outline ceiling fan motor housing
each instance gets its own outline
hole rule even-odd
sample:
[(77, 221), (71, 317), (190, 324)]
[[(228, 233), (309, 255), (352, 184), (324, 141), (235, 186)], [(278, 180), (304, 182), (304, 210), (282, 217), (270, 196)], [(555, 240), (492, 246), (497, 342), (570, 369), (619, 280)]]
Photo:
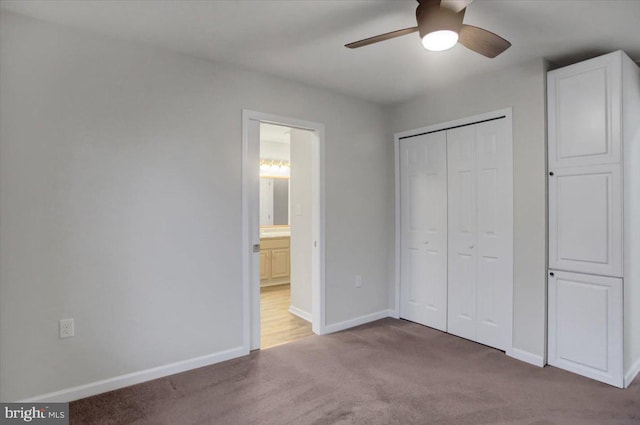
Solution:
[(430, 33), (435, 31), (446, 30), (452, 31), (459, 34), (462, 26), (465, 10), (458, 12), (442, 7), (426, 3), (420, 3), (416, 10), (416, 16), (419, 32), (421, 38)]

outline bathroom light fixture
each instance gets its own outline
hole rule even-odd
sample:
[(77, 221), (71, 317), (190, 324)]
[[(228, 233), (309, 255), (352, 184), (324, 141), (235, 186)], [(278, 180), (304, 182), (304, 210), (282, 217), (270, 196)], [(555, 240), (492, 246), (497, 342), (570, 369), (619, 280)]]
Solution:
[(283, 160), (261, 159), (260, 162), (260, 177), (277, 178), (290, 178), (290, 162)]

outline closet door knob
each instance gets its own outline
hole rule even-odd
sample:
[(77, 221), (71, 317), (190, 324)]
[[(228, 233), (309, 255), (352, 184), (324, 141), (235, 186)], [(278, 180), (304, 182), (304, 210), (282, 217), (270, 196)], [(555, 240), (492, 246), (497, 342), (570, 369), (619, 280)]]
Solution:
[(552, 277), (554, 277), (555, 276), (553, 272), (551, 272), (548, 274)]
[(550, 177), (551, 176), (554, 176), (554, 172), (549, 172)]
[(472, 245), (468, 247), (470, 248), (468, 249), (474, 249), (474, 245)]

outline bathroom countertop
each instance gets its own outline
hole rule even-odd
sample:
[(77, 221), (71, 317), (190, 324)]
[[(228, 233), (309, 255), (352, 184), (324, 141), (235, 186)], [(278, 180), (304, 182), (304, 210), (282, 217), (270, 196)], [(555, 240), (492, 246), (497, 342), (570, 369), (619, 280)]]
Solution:
[(260, 237), (261, 239), (268, 238), (289, 237), (290, 237), (290, 230), (288, 229), (286, 230), (269, 230), (265, 231), (261, 230), (260, 233)]

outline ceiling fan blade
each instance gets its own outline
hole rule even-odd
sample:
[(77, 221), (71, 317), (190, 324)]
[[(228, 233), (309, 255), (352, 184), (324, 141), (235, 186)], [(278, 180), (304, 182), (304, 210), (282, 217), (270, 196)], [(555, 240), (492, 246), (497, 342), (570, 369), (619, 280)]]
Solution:
[(469, 5), (473, 0), (442, 0), (440, 5), (442, 8), (446, 8), (451, 10), (457, 13), (468, 7)]
[(387, 40), (398, 37), (418, 31), (418, 27), (411, 27), (379, 35), (361, 40), (347, 44), (344, 46), (352, 49), (357, 48)]
[(463, 24), (459, 36), (458, 42), (470, 49), (487, 57), (492, 58), (496, 57), (510, 47), (511, 43), (503, 38), (491, 32), (475, 26)]

